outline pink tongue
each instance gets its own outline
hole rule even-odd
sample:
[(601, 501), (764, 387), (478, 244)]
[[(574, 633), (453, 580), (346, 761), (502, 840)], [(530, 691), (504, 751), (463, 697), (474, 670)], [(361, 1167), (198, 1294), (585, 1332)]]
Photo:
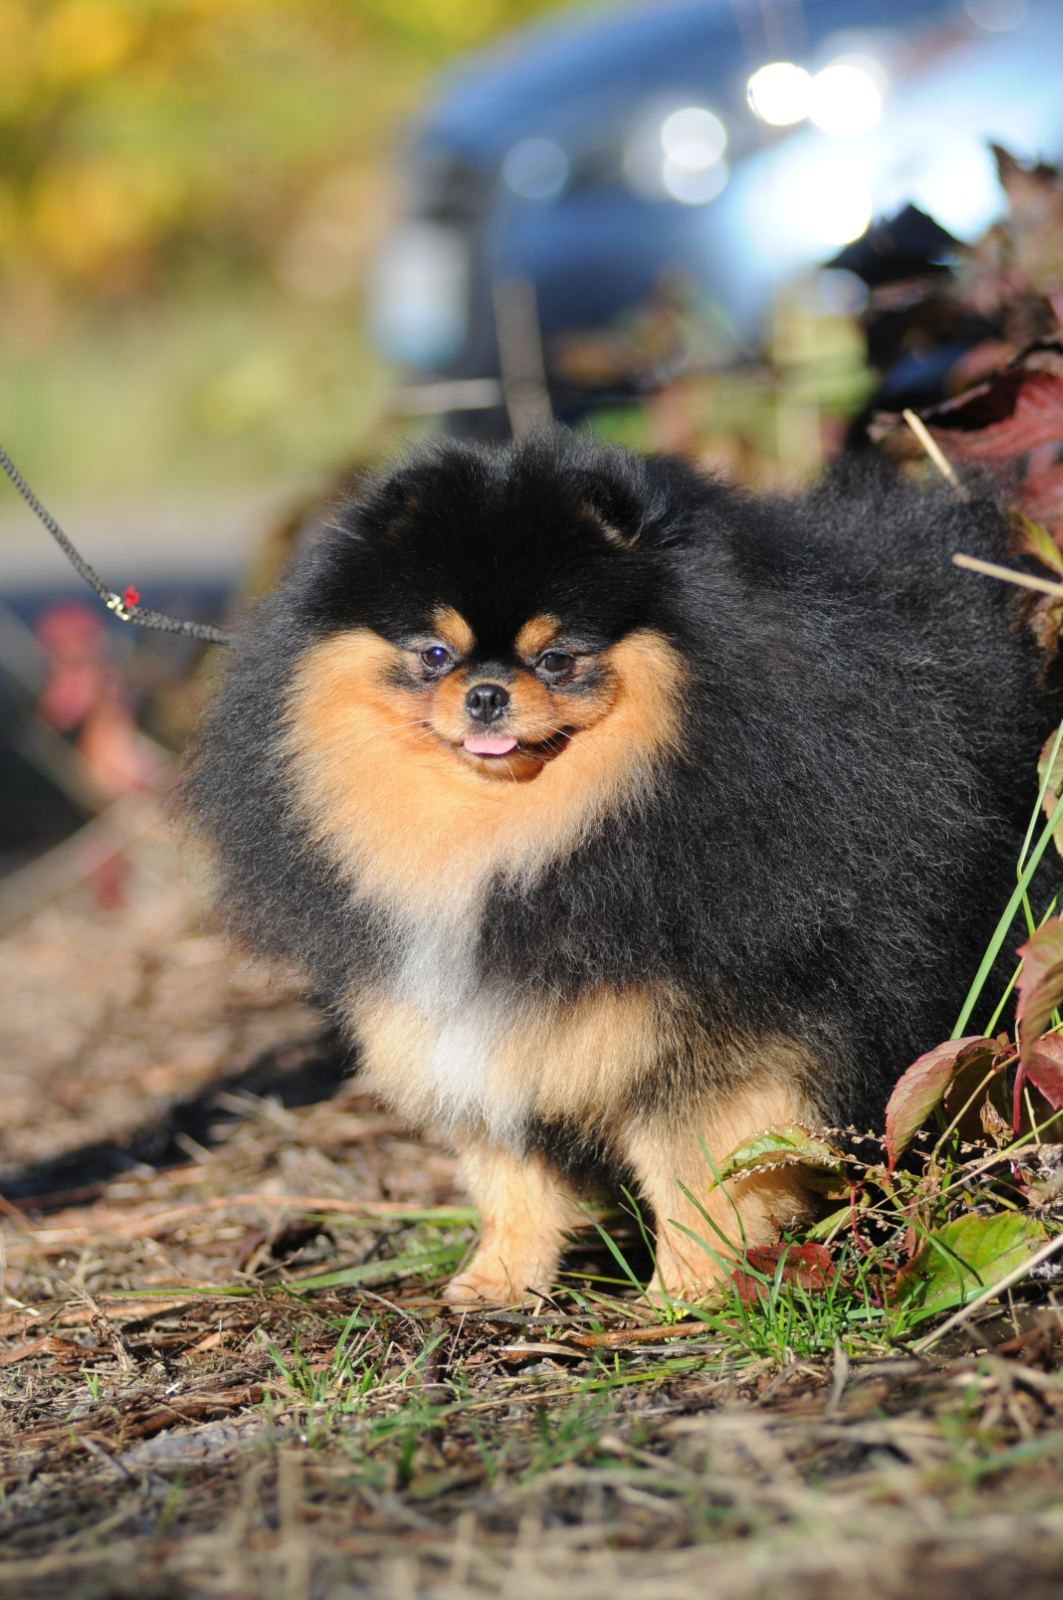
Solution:
[(471, 754), (482, 756), (500, 756), (509, 753), (517, 747), (518, 740), (512, 738), (494, 737), (475, 737), (464, 740), (464, 748)]

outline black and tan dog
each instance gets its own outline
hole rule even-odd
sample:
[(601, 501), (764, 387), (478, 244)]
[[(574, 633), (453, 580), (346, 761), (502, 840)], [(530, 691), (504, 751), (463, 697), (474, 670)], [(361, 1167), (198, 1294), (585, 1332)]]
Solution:
[(796, 501), (753, 501), (675, 459), (641, 459), (557, 432), (493, 451), (448, 443), (421, 450), (344, 505), (273, 596), (252, 613), (188, 767), (185, 798), (214, 849), (235, 928), (257, 948), (298, 962), (355, 1042), (367, 1084), (414, 1123), (457, 1148), (484, 1226), (478, 1252), (449, 1288), (455, 1301), (510, 1302), (554, 1278), (584, 1168), (603, 1165), (631, 1175), (657, 1219), (659, 1277), (670, 1292), (698, 1293), (721, 1269), (675, 1222), (706, 1236), (700, 1205), (728, 1236), (761, 1243), (801, 1209), (801, 1195), (784, 1172), (713, 1189), (709, 1161), (768, 1124), (880, 1118), (891, 1082), (915, 1055), (946, 1034), (1013, 878), (1016, 849), (1035, 793), (1035, 757), (1058, 712), (1009, 589), (956, 572), (948, 558), (958, 548), (997, 558), (1007, 553), (1005, 523), (989, 503), (958, 505), (884, 479), (843, 477)]

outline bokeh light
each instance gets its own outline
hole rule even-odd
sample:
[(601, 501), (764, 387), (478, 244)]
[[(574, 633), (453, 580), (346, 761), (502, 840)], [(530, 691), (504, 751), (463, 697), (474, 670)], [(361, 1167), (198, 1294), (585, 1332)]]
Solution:
[(870, 133), (882, 115), (883, 95), (873, 71), (866, 65), (853, 60), (837, 60), (818, 72), (811, 80), (809, 102), (809, 116), (813, 123), (827, 134), (842, 138), (854, 138)]
[(543, 137), (529, 137), (514, 144), (506, 154), (502, 164), (502, 177), (507, 186), (520, 197), (528, 200), (543, 201), (555, 198), (564, 189), (569, 173), (569, 162), (562, 147), (553, 140)]
[(767, 124), (780, 127), (792, 125), (802, 120), (808, 115), (812, 80), (811, 74), (804, 68), (787, 61), (767, 63), (750, 76), (747, 86), (747, 96), (750, 106), (758, 117)]

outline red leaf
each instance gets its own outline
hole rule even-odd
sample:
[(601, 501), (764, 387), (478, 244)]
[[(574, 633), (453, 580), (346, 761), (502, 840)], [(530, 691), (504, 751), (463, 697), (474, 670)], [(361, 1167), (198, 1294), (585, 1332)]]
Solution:
[(1063, 465), (1048, 465), (1028, 474), (1019, 490), (1019, 498), (1023, 508), (1029, 516), (1044, 524), (1058, 535), (1063, 534)]
[[(923, 411), (921, 417), (950, 460), (959, 461), (1012, 461), (1043, 445), (1053, 445), (1063, 440), (1063, 344), (1043, 342), (1029, 348), (1003, 369), (958, 396)], [(880, 413), (870, 431), (873, 439), (888, 439), (891, 446), (906, 457), (920, 454), (920, 446), (896, 414)]]
[[(746, 1253), (746, 1262), (753, 1272), (774, 1279), (781, 1256), (785, 1258), (780, 1278), (783, 1284), (802, 1288), (812, 1293), (824, 1292), (832, 1279), (834, 1270), (831, 1254), (822, 1244), (808, 1243), (799, 1246), (781, 1243), (750, 1247)], [(752, 1303), (767, 1296), (767, 1286), (751, 1273), (736, 1268), (732, 1275), (743, 1303)]]
[(954, 1124), (961, 1139), (976, 1140), (984, 1133), (983, 1112), (991, 1105), (1002, 1115), (1007, 1111), (1007, 1086), (1004, 1065), (1015, 1060), (1015, 1052), (1006, 1035), (996, 1041), (996, 1053), (992, 1064), (988, 1063), (983, 1052), (976, 1049), (957, 1063), (953, 1078), (947, 1086), (941, 1102), (941, 1114), (947, 1123)]
[(957, 1040), (947, 1041), (921, 1056), (903, 1074), (890, 1097), (886, 1113), (886, 1143), (889, 1171), (893, 1169), (897, 1159), (933, 1110), (939, 1106), (947, 1088), (961, 1069), (970, 1066), (979, 1054), (984, 1054), (987, 1073), (997, 1052), (994, 1042), (981, 1036), (968, 1036)]
[(1063, 1001), (1063, 918), (1055, 917), (1046, 921), (1017, 952), (1023, 963), (1017, 982), (1019, 997), (1016, 1013), (1019, 1030), (1020, 1060), (1023, 1066), (1028, 1068), (1030, 1055), (1049, 1023), (1052, 1013)]
[(1040, 1039), (1032, 1049), (1025, 1066), (1026, 1077), (1046, 1099), (1053, 1110), (1059, 1110), (1063, 1105), (1063, 1039), (1058, 1035), (1049, 1035)]
[(927, 410), (924, 419), (948, 456), (955, 460), (1007, 460), (1023, 455), (1040, 444), (1058, 442), (1063, 436), (1063, 375), (1042, 371), (1011, 368), (953, 400)]

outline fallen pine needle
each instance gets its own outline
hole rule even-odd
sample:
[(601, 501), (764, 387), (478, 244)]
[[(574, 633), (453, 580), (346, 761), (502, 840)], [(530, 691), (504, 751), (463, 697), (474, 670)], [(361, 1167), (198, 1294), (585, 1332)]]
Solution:
[(905, 409), (902, 413), (903, 419), (917, 439), (932, 462), (960, 499), (967, 500), (968, 496), (953, 467), (933, 437), (923, 421), (913, 410)]
[(1063, 599), (1063, 583), (1040, 578), (1017, 571), (1008, 567), (963, 554), (955, 554), (952, 559), (955, 566), (1004, 581), (1014, 585)]

